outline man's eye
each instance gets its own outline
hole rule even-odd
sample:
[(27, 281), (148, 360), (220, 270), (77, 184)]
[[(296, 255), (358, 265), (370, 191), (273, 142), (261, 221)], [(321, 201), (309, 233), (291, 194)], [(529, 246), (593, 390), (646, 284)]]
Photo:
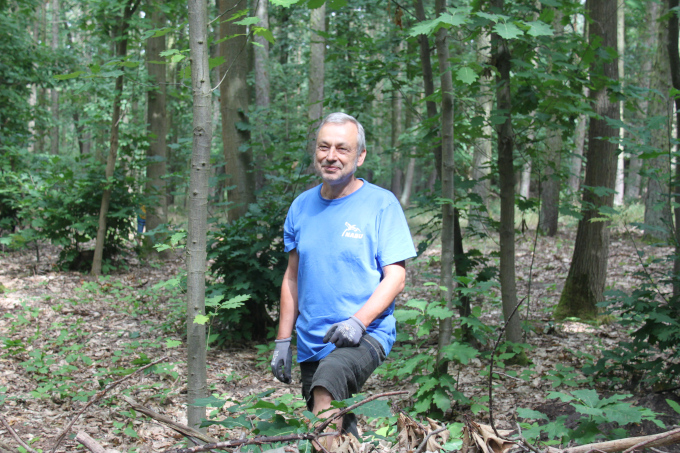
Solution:
[(347, 148), (341, 147), (339, 149), (338, 147), (338, 152), (345, 154), (348, 153), (349, 150)]
[(321, 151), (324, 151), (325, 152), (329, 150), (329, 147), (324, 145), (320, 145), (319, 147), (318, 145), (318, 149)]

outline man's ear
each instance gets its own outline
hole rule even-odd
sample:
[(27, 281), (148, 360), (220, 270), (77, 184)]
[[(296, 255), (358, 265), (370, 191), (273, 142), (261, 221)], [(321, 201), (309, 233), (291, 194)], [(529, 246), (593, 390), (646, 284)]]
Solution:
[(367, 152), (367, 151), (365, 148), (359, 155), (357, 159), (357, 167), (361, 166), (364, 162)]

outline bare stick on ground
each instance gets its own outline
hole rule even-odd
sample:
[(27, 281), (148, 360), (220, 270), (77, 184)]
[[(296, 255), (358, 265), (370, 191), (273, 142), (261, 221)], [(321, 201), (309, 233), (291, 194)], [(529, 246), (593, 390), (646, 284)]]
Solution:
[(168, 357), (166, 356), (142, 367), (130, 374), (118, 380), (111, 383), (93, 397), (76, 415), (67, 426), (57, 439), (56, 443), (51, 452), (55, 453), (57, 449), (80, 416), (91, 406), (100, 400), (105, 394), (125, 381), (138, 374), (142, 371), (168, 359)]
[(0, 424), (5, 427), (15, 440), (24, 448), (30, 453), (38, 453), (28, 445), (21, 439), (13, 428), (9, 424), (4, 417), (0, 413)]

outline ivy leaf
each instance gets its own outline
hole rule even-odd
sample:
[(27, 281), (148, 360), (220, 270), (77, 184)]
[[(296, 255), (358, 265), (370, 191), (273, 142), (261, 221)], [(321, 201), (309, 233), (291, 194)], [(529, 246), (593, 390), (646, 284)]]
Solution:
[(477, 80), (478, 76), (471, 68), (467, 67), (462, 67), (457, 72), (456, 78), (465, 84), (470, 85)]
[(503, 38), (508, 40), (517, 38), (519, 36), (523, 35), (523, 33), (517, 26), (512, 23), (506, 23), (497, 23), (493, 28), (494, 31)]

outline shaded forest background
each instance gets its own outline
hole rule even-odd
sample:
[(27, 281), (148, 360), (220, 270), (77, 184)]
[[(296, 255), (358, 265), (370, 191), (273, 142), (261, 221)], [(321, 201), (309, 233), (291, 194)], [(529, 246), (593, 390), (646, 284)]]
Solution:
[[(315, 128), (322, 116), (341, 110), (359, 118), (367, 132), (368, 157), (357, 176), (391, 190), (404, 206), (421, 254), (441, 248), (414, 282), (423, 292), (407, 300), (397, 313), (404, 349), (399, 352), (393, 378), (407, 376), (404, 370), (427, 370), (408, 377), (416, 386), (413, 411), (441, 416), (450, 415), (456, 404), (473, 404), (458, 390), (454, 369), (472, 358), (500, 354), (504, 363), (526, 365), (532, 359), (525, 335), (533, 328), (522, 307), (530, 307), (531, 291), (518, 298), (517, 234), (555, 237), (566, 230), (576, 229), (568, 273), (559, 284), (560, 300), (551, 308), (551, 321), (619, 322), (631, 336), (590, 359), (588, 370), (600, 383), (676, 392), (680, 370), (680, 217), (677, 189), (678, 1), (590, 0), (396, 2), (217, 0), (206, 5), (207, 22), (197, 43), (204, 46), (208, 72), (199, 72), (195, 37), (186, 3), (138, 0), (0, 1), (0, 243), (5, 254), (31, 250), (38, 263), (45, 246), (57, 247), (59, 268), (98, 276), (124, 271), (132, 259), (151, 263), (161, 262), (187, 243), (188, 258), (199, 256), (198, 269), (207, 271), (207, 284), (192, 292), (191, 271), (172, 275), (162, 288), (197, 297), (208, 309), (189, 314), (190, 324), (206, 325), (211, 347), (230, 347), (244, 342), (264, 343), (272, 335), (285, 260), (280, 233), (289, 203), (302, 191), (317, 183), (310, 167)], [(639, 285), (606, 285), (612, 228), (642, 242), (630, 258)], [(207, 172), (207, 193), (192, 184), (192, 168)], [(197, 118), (197, 81), (203, 85), (207, 117)], [(205, 162), (191, 156), (199, 139), (209, 154)], [(488, 321), (489, 306), (501, 306), (500, 324)], [(3, 337), (7, 351), (13, 351), (12, 335)], [(497, 334), (506, 341), (493, 347)]]

